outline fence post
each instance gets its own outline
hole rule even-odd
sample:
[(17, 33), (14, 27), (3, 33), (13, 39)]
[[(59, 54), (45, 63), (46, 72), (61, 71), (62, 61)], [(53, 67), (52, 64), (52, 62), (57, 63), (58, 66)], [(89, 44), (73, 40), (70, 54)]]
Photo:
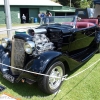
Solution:
[[(11, 18), (10, 9), (9, 0), (4, 0), (5, 13), (6, 21), (6, 27), (7, 29), (11, 29), (12, 28), (11, 25)], [(9, 30), (7, 30), (7, 34), (8, 38), (10, 38), (11, 40), (12, 36), (11, 31)]]

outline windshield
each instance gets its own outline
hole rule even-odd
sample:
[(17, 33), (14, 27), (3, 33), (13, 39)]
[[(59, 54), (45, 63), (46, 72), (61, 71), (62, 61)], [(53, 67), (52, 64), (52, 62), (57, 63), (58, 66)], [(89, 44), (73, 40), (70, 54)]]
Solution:
[(44, 17), (42, 21), (42, 24), (53, 24), (57, 23), (62, 24), (70, 25), (74, 27), (76, 26), (77, 16), (51, 16), (49, 17)]

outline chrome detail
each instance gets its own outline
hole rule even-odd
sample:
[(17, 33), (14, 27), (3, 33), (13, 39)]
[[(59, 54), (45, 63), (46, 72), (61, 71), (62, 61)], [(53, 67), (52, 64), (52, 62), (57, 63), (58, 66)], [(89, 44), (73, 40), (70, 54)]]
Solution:
[(15, 79), (14, 77), (9, 74), (5, 73), (4, 75), (3, 73), (3, 77), (9, 81), (13, 83), (14, 83)]
[[(57, 78), (49, 77), (49, 85), (50, 89), (53, 89), (51, 90), (58, 88), (60, 85), (62, 80), (59, 78)], [(63, 69), (59, 66), (55, 66), (57, 67), (53, 68), (50, 74), (50, 76), (61, 77), (63, 76)]]
[(10, 41), (10, 39), (8, 38), (2, 38), (2, 39), (1, 43), (4, 48), (6, 48), (8, 45)]
[(48, 31), (45, 29), (33, 29), (34, 31), (34, 33), (46, 33)]
[(28, 41), (24, 43), (24, 49), (27, 54), (31, 54), (32, 52), (35, 48), (35, 43), (32, 41)]
[(34, 44), (35, 42), (36, 47), (35, 51), (33, 53), (34, 55), (38, 55), (44, 52), (49, 50), (53, 50), (54, 48), (54, 46), (52, 42), (50, 42), (49, 38), (47, 38), (45, 34), (35, 34), (33, 38)]
[[(23, 68), (24, 66), (25, 57), (24, 44), (25, 41), (21, 39), (16, 39), (15, 37), (12, 41), (12, 46), (11, 59), (11, 66), (13, 66), (19, 68)], [(13, 74), (14, 74), (18, 73), (16, 72), (15, 71), (12, 67), (11, 71), (12, 69)]]

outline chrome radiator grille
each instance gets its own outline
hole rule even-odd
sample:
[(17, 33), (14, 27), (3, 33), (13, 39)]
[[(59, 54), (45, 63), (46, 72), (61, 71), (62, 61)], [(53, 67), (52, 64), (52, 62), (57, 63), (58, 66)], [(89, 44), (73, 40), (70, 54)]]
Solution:
[(12, 40), (12, 48), (11, 61), (11, 65), (18, 68), (23, 68), (24, 66), (25, 57), (24, 44), (25, 41), (21, 39), (16, 39), (16, 38)]

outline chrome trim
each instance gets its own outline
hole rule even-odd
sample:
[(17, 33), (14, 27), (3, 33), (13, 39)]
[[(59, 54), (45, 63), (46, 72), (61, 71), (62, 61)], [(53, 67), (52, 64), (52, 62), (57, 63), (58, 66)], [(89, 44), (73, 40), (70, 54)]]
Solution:
[[(54, 90), (55, 89), (59, 87), (61, 83), (62, 79), (61, 81), (61, 78), (57, 78), (49, 77), (49, 85), (50, 89)], [(51, 70), (50, 76), (61, 77), (63, 76), (63, 68), (62, 70), (61, 66), (57, 66)]]
[[(19, 68), (23, 68), (24, 66), (25, 57), (24, 44), (24, 40), (20, 39), (15, 38), (17, 39), (13, 38), (12, 41), (12, 46), (11, 59), (11, 66), (13, 66)], [(13, 74), (13, 75), (17, 75), (19, 72), (20, 71), (14, 70), (12, 67), (11, 70)]]
[(48, 31), (45, 29), (33, 29), (34, 31), (34, 33), (46, 33)]
[[(1, 44), (5, 49), (7, 47), (10, 42), (10, 39), (8, 38), (2, 38)], [(5, 48), (2, 44), (3, 40), (7, 45)]]
[[(35, 43), (32, 41), (28, 41), (24, 43), (24, 49), (27, 54), (31, 54), (32, 52), (35, 48)], [(30, 53), (26, 51), (27, 47), (26, 48), (27, 44), (30, 48), (31, 52)]]
[(24, 43), (24, 47), (26, 44), (30, 45), (31, 48), (34, 48), (35, 47), (35, 43), (32, 41), (28, 41)]

